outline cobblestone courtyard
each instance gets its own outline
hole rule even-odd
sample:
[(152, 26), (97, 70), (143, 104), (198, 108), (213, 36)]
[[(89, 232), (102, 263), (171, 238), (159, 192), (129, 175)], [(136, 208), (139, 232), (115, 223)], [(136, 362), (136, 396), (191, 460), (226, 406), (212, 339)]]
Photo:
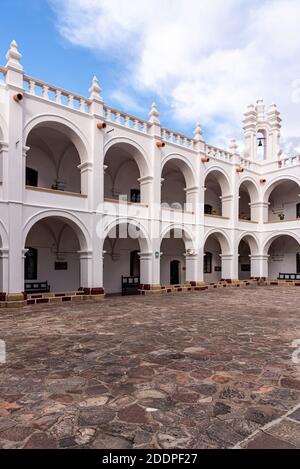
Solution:
[(300, 448), (300, 410), (295, 410), (300, 403), (300, 366), (292, 363), (293, 341), (300, 338), (300, 287), (281, 287), (211, 290), (206, 292), (145, 297), (110, 298), (100, 303), (85, 302), (72, 305), (27, 307), (21, 310), (1, 310), (0, 321), (1, 339), (7, 342), (7, 363), (0, 365), (0, 448), (68, 448), (81, 447), (104, 448), (218, 448), (235, 447)]

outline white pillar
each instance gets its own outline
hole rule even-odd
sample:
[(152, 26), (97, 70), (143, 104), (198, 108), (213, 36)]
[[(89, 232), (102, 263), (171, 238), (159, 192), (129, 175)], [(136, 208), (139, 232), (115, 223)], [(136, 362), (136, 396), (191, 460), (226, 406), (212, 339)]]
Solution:
[(152, 200), (152, 199), (153, 177), (149, 175), (139, 178), (138, 181), (140, 183), (141, 199), (141, 203), (145, 204), (150, 205)]
[(153, 254), (152, 252), (146, 253), (142, 253), (142, 252), (139, 254), (140, 258), (140, 283), (143, 285), (151, 285), (152, 283), (152, 268)]
[(269, 207), (269, 203), (267, 202), (256, 202), (254, 203), (250, 203), (251, 213), (251, 220), (254, 221), (262, 222), (266, 222), (268, 221), (269, 213), (268, 215)]
[(232, 214), (232, 207), (233, 195), (225, 195), (227, 196), (222, 196), (220, 197), (222, 204), (222, 216), (225, 217), (231, 218)]
[(1, 248), (0, 251), (0, 266), (1, 270), (0, 277), (1, 282), (0, 287), (0, 291), (3, 292), (7, 293), (8, 291), (8, 268), (9, 250), (6, 248)]
[(86, 195), (88, 196), (91, 201), (92, 196), (93, 178), (93, 163), (91, 162), (85, 162), (77, 166), (80, 170), (81, 174), (81, 194)]
[(80, 287), (87, 288), (92, 288), (93, 260), (93, 252), (91, 251), (79, 251), (78, 253), (80, 257)]
[(194, 186), (194, 187), (185, 188), (186, 196), (186, 206), (185, 210), (187, 211), (191, 211), (195, 212), (197, 210), (198, 206), (199, 188), (198, 186)]
[(222, 271), (222, 279), (226, 280), (230, 280), (237, 279), (238, 277), (236, 270), (237, 270), (236, 261), (236, 256), (235, 256), (231, 254), (220, 254), (221, 259)]
[(250, 256), (251, 260), (251, 277), (266, 278), (268, 277), (268, 262), (269, 256), (267, 255), (257, 254), (259, 255), (252, 255)]
[(186, 264), (186, 282), (193, 282), (202, 281), (198, 278), (199, 272), (199, 253), (195, 252), (191, 254), (187, 253), (185, 254)]

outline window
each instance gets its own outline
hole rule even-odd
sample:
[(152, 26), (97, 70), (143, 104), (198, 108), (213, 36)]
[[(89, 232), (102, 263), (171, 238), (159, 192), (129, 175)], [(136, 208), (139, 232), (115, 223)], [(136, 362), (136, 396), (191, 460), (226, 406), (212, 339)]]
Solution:
[(208, 252), (204, 254), (204, 273), (208, 274), (212, 273), (212, 253)]
[(207, 214), (212, 214), (212, 206), (209, 204), (205, 204), (204, 207), (204, 213)]
[(25, 255), (25, 280), (36, 280), (37, 278), (37, 263), (38, 253), (37, 249), (33, 248), (28, 248), (28, 250), (26, 254)]
[(134, 276), (139, 277), (140, 275), (140, 264), (139, 251), (135, 250), (130, 253), (130, 276)]
[(37, 187), (38, 185), (38, 172), (32, 168), (26, 167), (26, 185), (31, 186)]
[(297, 203), (296, 206), (296, 218), (300, 218), (300, 203)]
[(140, 203), (140, 190), (138, 189), (131, 189), (130, 196), (130, 201), (134, 203)]
[(297, 266), (297, 272), (295, 273), (300, 274), (300, 253), (297, 253), (297, 260), (296, 265), (297, 263), (296, 268)]

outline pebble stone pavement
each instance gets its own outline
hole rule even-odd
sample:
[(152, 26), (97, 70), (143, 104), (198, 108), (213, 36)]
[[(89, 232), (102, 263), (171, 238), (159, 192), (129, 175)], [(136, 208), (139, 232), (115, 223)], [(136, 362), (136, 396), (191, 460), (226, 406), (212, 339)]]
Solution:
[(106, 448), (110, 449), (151, 448), (300, 448), (300, 365), (292, 362), (293, 341), (300, 338), (300, 288), (285, 286), (275, 287), (249, 287), (245, 289), (224, 289), (146, 297), (112, 297), (100, 302), (85, 302), (69, 305), (41, 305), (19, 309), (3, 309), (0, 314), (0, 339), (5, 340), (7, 348), (7, 363), (0, 365), (0, 448)]

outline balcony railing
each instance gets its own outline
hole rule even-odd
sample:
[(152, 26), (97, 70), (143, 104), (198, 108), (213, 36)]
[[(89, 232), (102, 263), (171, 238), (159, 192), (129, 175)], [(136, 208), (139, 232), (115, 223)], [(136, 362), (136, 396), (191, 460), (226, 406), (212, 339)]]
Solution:
[(283, 168), (292, 166), (300, 164), (300, 155), (296, 155), (296, 156), (287, 157), (283, 158), (278, 161), (278, 166), (279, 168)]
[(221, 149), (218, 148), (210, 145), (206, 145), (206, 152), (207, 156), (220, 159), (226, 161), (231, 162), (232, 160), (233, 154), (228, 151)]
[(161, 131), (161, 135), (163, 140), (168, 143), (171, 143), (189, 148), (189, 149), (193, 149), (194, 147), (195, 140), (180, 133), (172, 131), (166, 128), (162, 128)]
[(106, 106), (104, 106), (104, 110), (105, 116), (106, 121), (109, 122), (125, 126), (125, 127), (130, 128), (136, 131), (139, 131), (146, 134), (148, 133), (149, 123), (146, 121), (137, 117), (120, 111)]
[(76, 109), (82, 112), (89, 113), (90, 100), (80, 95), (73, 93), (40, 80), (24, 75), (24, 87), (28, 94), (33, 96), (37, 96), (46, 100), (54, 102), (60, 105), (64, 105), (71, 109)]
[(75, 192), (65, 191), (54, 189), (41, 187), (26, 185), (26, 189), (38, 192), (40, 192), (52, 194), (70, 196), (83, 198), (87, 198), (87, 195)]

